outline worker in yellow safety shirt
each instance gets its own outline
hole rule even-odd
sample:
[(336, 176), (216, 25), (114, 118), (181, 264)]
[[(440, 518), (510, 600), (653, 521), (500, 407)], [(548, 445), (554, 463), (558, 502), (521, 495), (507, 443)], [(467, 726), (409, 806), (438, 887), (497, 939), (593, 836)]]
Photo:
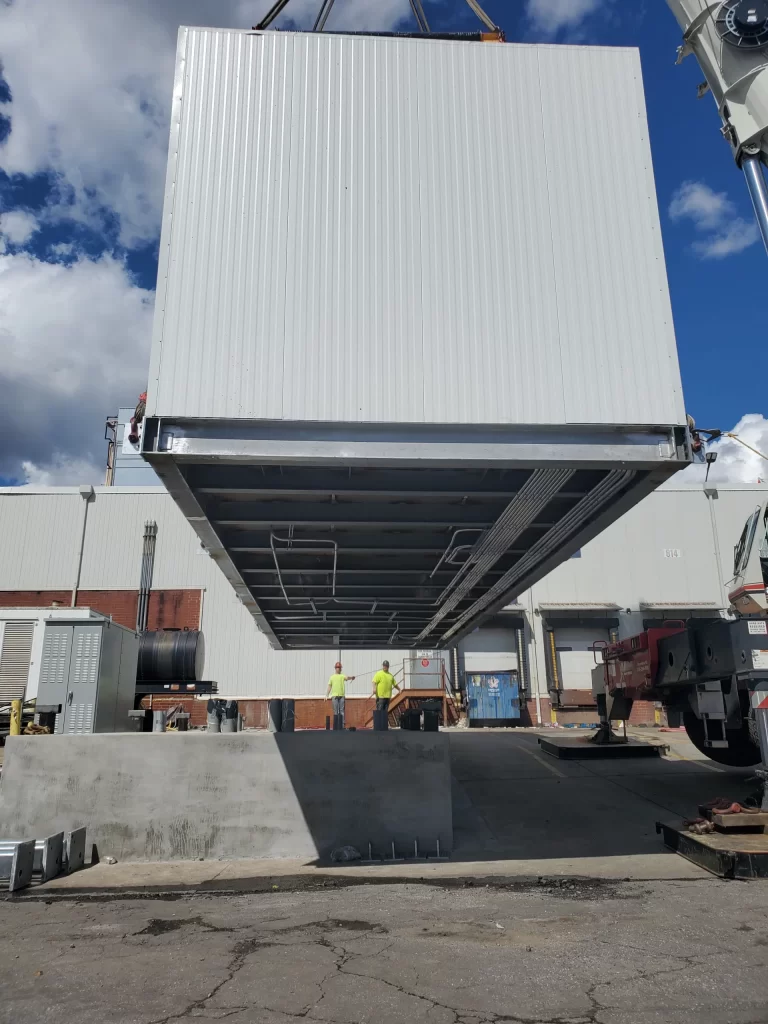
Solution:
[(382, 665), (382, 669), (375, 674), (372, 681), (373, 687), (373, 695), (376, 699), (376, 711), (387, 711), (393, 690), (399, 692), (400, 688), (396, 682), (394, 677), (389, 670), (389, 662), (385, 660)]
[(342, 664), (338, 661), (335, 665), (335, 671), (330, 677), (328, 684), (326, 695), (326, 700), (330, 697), (332, 701), (333, 711), (334, 716), (340, 716), (342, 729), (344, 727), (345, 705), (345, 682), (354, 680), (356, 676), (347, 676), (342, 673)]

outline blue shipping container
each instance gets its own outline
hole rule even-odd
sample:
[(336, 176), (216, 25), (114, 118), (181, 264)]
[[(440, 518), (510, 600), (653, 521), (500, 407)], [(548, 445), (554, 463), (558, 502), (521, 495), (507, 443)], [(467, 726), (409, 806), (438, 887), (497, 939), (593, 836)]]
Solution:
[(468, 673), (466, 680), (468, 715), (470, 724), (484, 722), (491, 724), (506, 721), (512, 723), (520, 720), (519, 684), (516, 675), (510, 672), (496, 673)]

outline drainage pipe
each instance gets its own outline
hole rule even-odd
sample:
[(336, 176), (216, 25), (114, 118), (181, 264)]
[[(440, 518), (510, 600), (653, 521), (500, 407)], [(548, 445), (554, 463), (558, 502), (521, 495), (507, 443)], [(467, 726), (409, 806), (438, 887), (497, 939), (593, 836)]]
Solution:
[(71, 597), (71, 608), (76, 607), (78, 593), (80, 584), (87, 524), (88, 508), (95, 495), (94, 489), (92, 485), (82, 485), (79, 489), (80, 496), (83, 500), (83, 512), (81, 533), (76, 565), (75, 579)]

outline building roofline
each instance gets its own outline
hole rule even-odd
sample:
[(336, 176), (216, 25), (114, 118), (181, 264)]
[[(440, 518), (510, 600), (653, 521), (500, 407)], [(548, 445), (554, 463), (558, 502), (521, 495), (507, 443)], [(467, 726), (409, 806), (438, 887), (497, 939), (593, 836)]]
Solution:
[[(51, 494), (49, 495), (79, 494), (79, 486), (46, 487), (42, 486), (17, 486), (15, 487), (0, 487), (0, 496), (6, 495), (17, 496)], [(168, 493), (165, 487), (161, 485), (145, 485), (141, 486), (94, 486), (94, 492), (98, 495), (122, 494), (131, 493), (138, 494), (142, 493), (167, 495)]]

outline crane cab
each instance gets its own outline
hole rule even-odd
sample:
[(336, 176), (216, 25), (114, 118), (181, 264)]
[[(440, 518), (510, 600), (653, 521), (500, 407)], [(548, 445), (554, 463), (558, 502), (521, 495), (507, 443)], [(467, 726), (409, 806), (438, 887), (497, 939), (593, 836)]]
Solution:
[(768, 502), (761, 506), (756, 507), (746, 521), (738, 542), (734, 547), (733, 588), (729, 593), (730, 608), (736, 614), (742, 616), (760, 615), (765, 618), (768, 613)]

